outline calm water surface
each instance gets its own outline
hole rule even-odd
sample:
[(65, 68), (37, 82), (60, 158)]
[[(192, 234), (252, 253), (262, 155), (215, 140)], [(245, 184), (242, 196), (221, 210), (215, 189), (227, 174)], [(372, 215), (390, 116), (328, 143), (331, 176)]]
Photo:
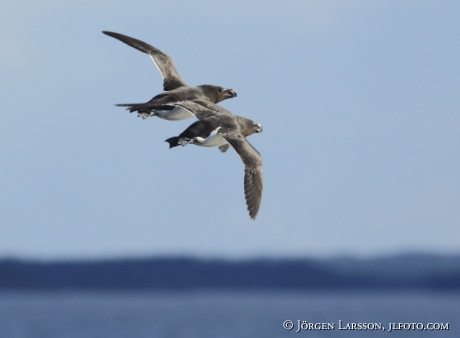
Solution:
[[(326, 293), (252, 292), (193, 292), (116, 292), (112, 293), (90, 292), (35, 293), (31, 292), (0, 292), (0, 338), (89, 338), (197, 337), (201, 338), (240, 337), (398, 337), (433, 337), (460, 338), (460, 294), (426, 293)], [(435, 331), (401, 330), (388, 332), (389, 323), (449, 323), (449, 330)], [(342, 320), (342, 327), (352, 323), (381, 323), (386, 330), (363, 331), (339, 330), (339, 320)], [(313, 323), (332, 323), (335, 330), (298, 330), (298, 320)], [(294, 327), (290, 332), (282, 327), (285, 320), (292, 320)]]

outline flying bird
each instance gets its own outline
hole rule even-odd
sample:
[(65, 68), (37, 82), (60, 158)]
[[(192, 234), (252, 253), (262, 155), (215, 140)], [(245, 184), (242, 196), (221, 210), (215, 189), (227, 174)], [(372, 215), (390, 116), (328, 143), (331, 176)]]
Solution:
[(262, 158), (260, 154), (246, 139), (246, 137), (253, 134), (262, 132), (262, 126), (244, 117), (234, 115), (229, 111), (210, 102), (194, 100), (196, 101), (183, 101), (170, 104), (185, 109), (198, 118), (196, 122), (191, 125), (177, 137), (172, 137), (166, 140), (169, 144), (170, 148), (182, 145), (193, 144), (207, 147), (218, 146), (222, 151), (226, 151), (230, 145), (233, 147), (242, 160), (245, 167), (244, 186), (246, 202), (250, 217), (255, 219), (259, 211), (263, 187)]
[(103, 33), (119, 40), (138, 50), (147, 54), (151, 57), (161, 74), (164, 80), (163, 85), (164, 91), (145, 103), (117, 104), (117, 106), (127, 107), (130, 112), (138, 112), (138, 115), (144, 119), (153, 116), (168, 120), (182, 120), (194, 117), (190, 112), (180, 107), (175, 107), (164, 110), (153, 108), (156, 106), (180, 101), (193, 100), (208, 101), (206, 102), (217, 103), (229, 98), (237, 97), (236, 91), (218, 86), (208, 84), (196, 86), (188, 86), (181, 78), (176, 69), (172, 58), (168, 55), (156, 48), (142, 41), (117, 33), (107, 31), (103, 31)]

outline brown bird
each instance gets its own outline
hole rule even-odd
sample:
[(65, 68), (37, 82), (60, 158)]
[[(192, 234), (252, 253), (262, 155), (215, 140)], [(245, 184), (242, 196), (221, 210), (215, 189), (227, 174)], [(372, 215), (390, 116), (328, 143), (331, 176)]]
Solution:
[(262, 158), (260, 154), (246, 139), (246, 137), (253, 134), (262, 132), (262, 126), (244, 117), (234, 115), (229, 111), (212, 103), (205, 101), (184, 101), (168, 104), (170, 105), (184, 108), (199, 119), (178, 136), (170, 138), (165, 141), (169, 143), (170, 148), (180, 145), (184, 146), (188, 144), (193, 144), (207, 147), (218, 146), (222, 151), (226, 151), (230, 144), (235, 150), (243, 162), (245, 167), (244, 187), (247, 207), (251, 218), (255, 219), (259, 211), (263, 187)]
[(119, 40), (138, 50), (147, 54), (151, 57), (161, 74), (164, 80), (163, 85), (165, 92), (158, 94), (149, 101), (145, 103), (121, 104), (116, 105), (126, 107), (131, 112), (138, 112), (139, 116), (145, 119), (151, 116), (157, 116), (163, 119), (170, 120), (181, 120), (191, 118), (194, 116), (180, 107), (164, 110), (154, 109), (155, 106), (167, 104), (173, 102), (191, 100), (197, 100), (217, 103), (229, 98), (237, 97), (237, 93), (232, 89), (227, 89), (219, 86), (211, 85), (188, 86), (181, 78), (176, 69), (172, 58), (158, 49), (142, 41), (117, 33), (107, 31), (103, 31), (103, 33)]

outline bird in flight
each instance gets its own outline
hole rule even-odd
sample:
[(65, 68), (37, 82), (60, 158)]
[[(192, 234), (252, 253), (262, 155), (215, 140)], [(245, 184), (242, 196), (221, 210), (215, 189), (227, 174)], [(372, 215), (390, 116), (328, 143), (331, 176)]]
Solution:
[(208, 101), (202, 101), (196, 100), (192, 101), (183, 101), (167, 104), (169, 105), (182, 108), (188, 111), (199, 119), (178, 136), (170, 138), (166, 140), (171, 148), (181, 145), (191, 144), (208, 147), (216, 146), (225, 152), (231, 144), (241, 159), (245, 167), (244, 186), (245, 196), (249, 214), (252, 219), (256, 218), (260, 208), (263, 186), (262, 158), (259, 152), (247, 141), (246, 137), (253, 134), (262, 132), (262, 126), (244, 117), (234, 115), (229, 111), (219, 106)]
[(117, 39), (134, 48), (149, 55), (159, 70), (164, 80), (163, 85), (164, 91), (145, 103), (117, 104), (117, 106), (127, 107), (130, 112), (138, 112), (138, 116), (145, 119), (151, 116), (157, 116), (160, 118), (168, 120), (182, 120), (194, 117), (189, 111), (180, 107), (175, 107), (166, 110), (156, 109), (154, 107), (160, 105), (165, 105), (169, 103), (181, 101), (194, 100), (205, 101), (211, 103), (217, 103), (229, 98), (237, 97), (237, 94), (235, 90), (207, 84), (196, 86), (189, 86), (182, 80), (175, 67), (173, 60), (170, 56), (158, 49), (140, 40), (121, 34), (107, 31), (103, 31), (103, 33)]

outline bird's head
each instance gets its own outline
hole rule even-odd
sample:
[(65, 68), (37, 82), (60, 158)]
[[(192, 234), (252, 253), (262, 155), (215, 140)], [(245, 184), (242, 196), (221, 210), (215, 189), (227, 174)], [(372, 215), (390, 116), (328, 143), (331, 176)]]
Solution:
[(212, 85), (200, 85), (201, 89), (202, 89), (205, 96), (213, 103), (218, 103), (224, 100), (229, 98), (233, 98), (237, 96), (237, 94), (235, 90)]

